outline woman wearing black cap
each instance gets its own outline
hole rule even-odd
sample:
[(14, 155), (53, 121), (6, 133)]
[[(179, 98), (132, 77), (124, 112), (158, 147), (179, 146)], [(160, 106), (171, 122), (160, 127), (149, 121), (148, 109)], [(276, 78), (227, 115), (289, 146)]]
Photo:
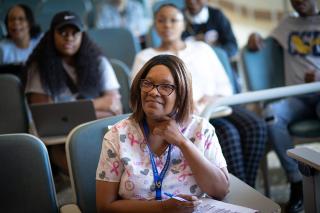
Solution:
[(30, 57), (27, 62), (28, 74), (26, 92), (29, 103), (72, 101), (78, 99), (92, 99), (96, 110), (97, 117), (104, 117), (121, 113), (121, 109), (120, 96), (118, 91), (119, 85), (113, 70), (109, 62), (102, 54), (98, 47), (89, 39), (87, 34), (83, 32), (84, 27), (79, 17), (75, 14), (66, 10), (55, 15), (51, 23), (51, 26), (39, 43)]
[(45, 34), (27, 61), (28, 79), (27, 77), (26, 93), (29, 103), (42, 103), (68, 101), (72, 101), (78, 99), (92, 99), (96, 113), (98, 118), (119, 114), (123, 111), (120, 100), (119, 87), (120, 87), (115, 75), (114, 71), (106, 58), (102, 54), (98, 47), (89, 39), (87, 34), (83, 32), (84, 28), (83, 23), (77, 15), (69, 11), (57, 13), (52, 20), (50, 28)]

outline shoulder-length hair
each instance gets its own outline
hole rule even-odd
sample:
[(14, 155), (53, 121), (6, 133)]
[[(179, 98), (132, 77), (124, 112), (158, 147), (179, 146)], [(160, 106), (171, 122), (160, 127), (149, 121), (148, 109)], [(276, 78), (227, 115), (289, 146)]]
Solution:
[(176, 99), (172, 113), (175, 113), (175, 118), (178, 123), (183, 123), (187, 121), (190, 117), (193, 112), (193, 104), (192, 85), (191, 74), (187, 71), (185, 66), (182, 60), (175, 56), (171, 55), (162, 54), (152, 58), (142, 67), (133, 80), (130, 92), (130, 102), (131, 108), (133, 112), (131, 118), (137, 122), (141, 122), (144, 118), (145, 114), (142, 107), (141, 97), (140, 80), (145, 78), (151, 69), (152, 68), (157, 65), (163, 65), (167, 67), (170, 71), (174, 79), (174, 82), (176, 86)]
[[(19, 7), (24, 11), (26, 18), (27, 21), (29, 25), (29, 34), (31, 38), (36, 38), (40, 35), (41, 31), (41, 30), (40, 26), (36, 23), (32, 10), (27, 5), (23, 4), (17, 4), (13, 6), (8, 10), (8, 11), (5, 17), (5, 25), (7, 32), (8, 32), (8, 28), (9, 16), (10, 11), (15, 7)], [(7, 36), (7, 38), (10, 38), (10, 34), (8, 33)]]

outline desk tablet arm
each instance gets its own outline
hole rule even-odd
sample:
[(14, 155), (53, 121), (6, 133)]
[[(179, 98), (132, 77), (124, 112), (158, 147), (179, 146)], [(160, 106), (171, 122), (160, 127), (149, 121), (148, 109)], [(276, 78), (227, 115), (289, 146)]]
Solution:
[(303, 147), (297, 148), (287, 150), (287, 155), (292, 158), (298, 161), (299, 169), (303, 176), (303, 186), (304, 206), (305, 212), (308, 213), (315, 212), (320, 213), (320, 153), (308, 148)]

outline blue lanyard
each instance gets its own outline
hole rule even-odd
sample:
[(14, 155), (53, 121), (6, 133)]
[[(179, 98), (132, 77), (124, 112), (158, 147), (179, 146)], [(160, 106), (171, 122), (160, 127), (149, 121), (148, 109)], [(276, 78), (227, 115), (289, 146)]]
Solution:
[[(156, 193), (156, 200), (160, 200), (162, 199), (161, 194), (161, 190), (162, 184), (165, 174), (167, 171), (169, 167), (170, 162), (170, 158), (172, 146), (170, 143), (169, 148), (169, 150), (167, 156), (166, 162), (159, 176), (155, 161), (153, 157), (153, 154), (148, 143), (147, 144), (148, 148), (153, 171), (154, 181)], [(147, 140), (149, 133), (149, 128), (146, 121), (144, 119), (143, 122), (143, 126), (144, 132), (146, 139)]]

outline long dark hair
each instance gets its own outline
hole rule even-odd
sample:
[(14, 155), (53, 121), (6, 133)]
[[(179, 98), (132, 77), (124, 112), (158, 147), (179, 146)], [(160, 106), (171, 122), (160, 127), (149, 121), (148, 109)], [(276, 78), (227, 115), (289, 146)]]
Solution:
[[(24, 11), (27, 21), (29, 25), (30, 31), (29, 29), (30, 37), (32, 38), (36, 38), (40, 35), (41, 31), (40, 25), (36, 24), (32, 10), (26, 5), (24, 4), (17, 4), (13, 6), (8, 10), (8, 11), (5, 17), (5, 26), (8, 33), (8, 29), (9, 15), (10, 11), (15, 7), (19, 7)], [(7, 38), (10, 38), (9, 32), (7, 35)]]
[[(67, 76), (62, 64), (62, 59), (55, 47), (54, 40), (54, 31), (50, 29), (45, 34), (30, 56), (26, 64), (27, 66), (27, 70), (34, 69), (33, 66), (39, 71), (41, 82), (47, 92), (53, 97), (58, 96), (67, 86)], [(75, 67), (77, 78), (77, 85), (80, 95), (84, 97), (101, 87), (101, 77), (102, 73), (99, 72), (100, 56), (103, 55), (97, 45), (91, 41), (86, 33), (82, 32), (83, 33), (80, 47), (77, 53), (73, 56), (75, 60)]]

